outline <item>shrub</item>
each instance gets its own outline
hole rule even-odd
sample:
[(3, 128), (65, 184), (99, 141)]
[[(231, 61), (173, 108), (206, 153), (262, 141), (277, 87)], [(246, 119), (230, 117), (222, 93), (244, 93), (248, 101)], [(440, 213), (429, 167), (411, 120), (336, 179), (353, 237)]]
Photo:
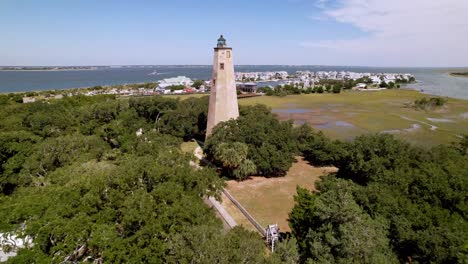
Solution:
[(428, 99), (424, 97), (424, 98), (417, 100), (414, 101), (414, 108), (424, 110), (429, 110), (433, 109), (437, 107), (441, 107), (445, 105), (447, 101), (447, 99), (439, 97), (432, 97)]

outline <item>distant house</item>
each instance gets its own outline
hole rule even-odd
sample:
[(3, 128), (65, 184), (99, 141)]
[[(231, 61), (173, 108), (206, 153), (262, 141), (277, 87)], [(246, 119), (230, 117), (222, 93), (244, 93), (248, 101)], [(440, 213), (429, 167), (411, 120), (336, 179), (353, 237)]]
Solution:
[(380, 84), (382, 80), (381, 79), (380, 77), (376, 76), (371, 76), (371, 79), (374, 84)]
[(164, 93), (166, 89), (159, 86), (154, 90), (158, 93), (164, 94)]
[(194, 93), (195, 91), (195, 89), (191, 87), (187, 87), (183, 89), (183, 92), (186, 93)]
[(160, 81), (159, 82), (159, 87), (161, 88), (165, 88), (171, 86), (182, 85), (189, 86), (193, 84), (193, 82), (190, 78), (183, 76), (176, 76), (178, 77), (164, 79)]
[(277, 73), (276, 71), (275, 77), (277, 78), (279, 77), (283, 79), (285, 79), (290, 75), (285, 71), (278, 71)]
[(257, 89), (257, 84), (253, 82), (247, 82), (245, 83), (240, 83), (238, 86), (239, 90), (243, 91), (244, 92), (252, 93), (256, 93)]
[(355, 86), (358, 88), (363, 89), (367, 88), (367, 84), (363, 83), (359, 83)]
[(24, 97), (22, 99), (24, 104), (25, 103), (32, 103), (36, 101), (36, 98), (34, 97)]
[(200, 86), (200, 87), (196, 92), (204, 93), (206, 90), (205, 86), (204, 85)]

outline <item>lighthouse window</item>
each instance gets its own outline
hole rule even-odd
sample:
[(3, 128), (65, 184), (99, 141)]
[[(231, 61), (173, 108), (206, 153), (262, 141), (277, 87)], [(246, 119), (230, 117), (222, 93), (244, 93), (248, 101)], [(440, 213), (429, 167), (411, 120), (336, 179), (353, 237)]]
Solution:
[(231, 56), (231, 52), (229, 51), (227, 51), (227, 58), (230, 58)]
[(220, 69), (223, 70), (224, 70), (224, 63), (220, 63)]

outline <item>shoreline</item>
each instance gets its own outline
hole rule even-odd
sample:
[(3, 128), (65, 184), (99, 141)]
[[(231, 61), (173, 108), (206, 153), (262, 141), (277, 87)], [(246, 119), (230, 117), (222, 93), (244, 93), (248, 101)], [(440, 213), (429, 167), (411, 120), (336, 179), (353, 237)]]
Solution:
[[(419, 94), (436, 97), (440, 97), (449, 99), (453, 100), (457, 100), (468, 101), (468, 99), (462, 98), (452, 97), (448, 96), (444, 96), (427, 93), (418, 88), (404, 87), (400, 87), (402, 88), (390, 89), (386, 89), (381, 91), (399, 90), (410, 91), (415, 92)], [(54, 92), (61, 91), (63, 92), (69, 90), (83, 90), (93, 88), (91, 87), (82, 87), (78, 88), (69, 88), (50, 90), (45, 90), (21, 92), (0, 92), (0, 95), (14, 94), (18, 94), (35, 93), (41, 93)], [(175, 94), (167, 95), (162, 94), (158, 95), (146, 95), (149, 96), (172, 96)], [(132, 84), (128, 84), (126, 85), (145, 84), (143, 83), (130, 83)], [(182, 95), (191, 95), (189, 94), (179, 94)], [(102, 85), (103, 87), (108, 86), (106, 85)], [(382, 92), (380, 91), (372, 91), (375, 92)], [(133, 95), (136, 96), (142, 96), (140, 95)], [(208, 93), (204, 93), (208, 95), (210, 94)]]
[[(13, 91), (9, 92), (5, 91), (0, 91), (0, 95), (11, 94), (19, 94), (36, 93), (40, 94), (45, 93), (61, 92), (64, 93), (68, 91), (84, 90), (93, 88), (93, 86), (84, 86), (82, 87), (72, 87), (52, 89), (45, 89), (22, 91)], [(402, 84), (401, 88), (396, 88), (397, 91), (398, 89), (405, 90), (412, 90), (424, 95), (438, 97), (462, 100), (466, 101), (468, 98), (443, 95), (435, 94), (423, 88), (413, 86), (413, 83)], [(88, 71), (101, 70), (99, 69), (60, 69), (56, 70), (0, 70), (0, 71), (19, 71), (23, 72), (28, 71), (81, 71)], [(109, 84), (99, 84), (94, 86), (111, 87), (121, 85), (135, 85), (149, 83), (155, 83), (159, 81), (152, 81), (150, 82), (137, 82), (131, 83)], [(445, 73), (452, 77), (457, 77), (466, 78), (463, 76), (454, 76), (449, 74), (451, 73)], [(268, 81), (256, 81), (254, 82), (260, 84), (264, 82), (270, 82)]]

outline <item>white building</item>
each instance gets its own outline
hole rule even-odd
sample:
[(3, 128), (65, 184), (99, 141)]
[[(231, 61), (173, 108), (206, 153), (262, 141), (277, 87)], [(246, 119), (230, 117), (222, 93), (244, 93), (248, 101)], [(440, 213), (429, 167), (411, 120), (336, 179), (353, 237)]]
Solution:
[(185, 76), (176, 76), (178, 77), (164, 79), (160, 81), (159, 82), (159, 87), (164, 88), (171, 86), (178, 85), (182, 85), (189, 86), (193, 84), (193, 81), (189, 78)]
[(359, 83), (355, 86), (358, 88), (363, 89), (367, 88), (367, 84), (363, 83)]

